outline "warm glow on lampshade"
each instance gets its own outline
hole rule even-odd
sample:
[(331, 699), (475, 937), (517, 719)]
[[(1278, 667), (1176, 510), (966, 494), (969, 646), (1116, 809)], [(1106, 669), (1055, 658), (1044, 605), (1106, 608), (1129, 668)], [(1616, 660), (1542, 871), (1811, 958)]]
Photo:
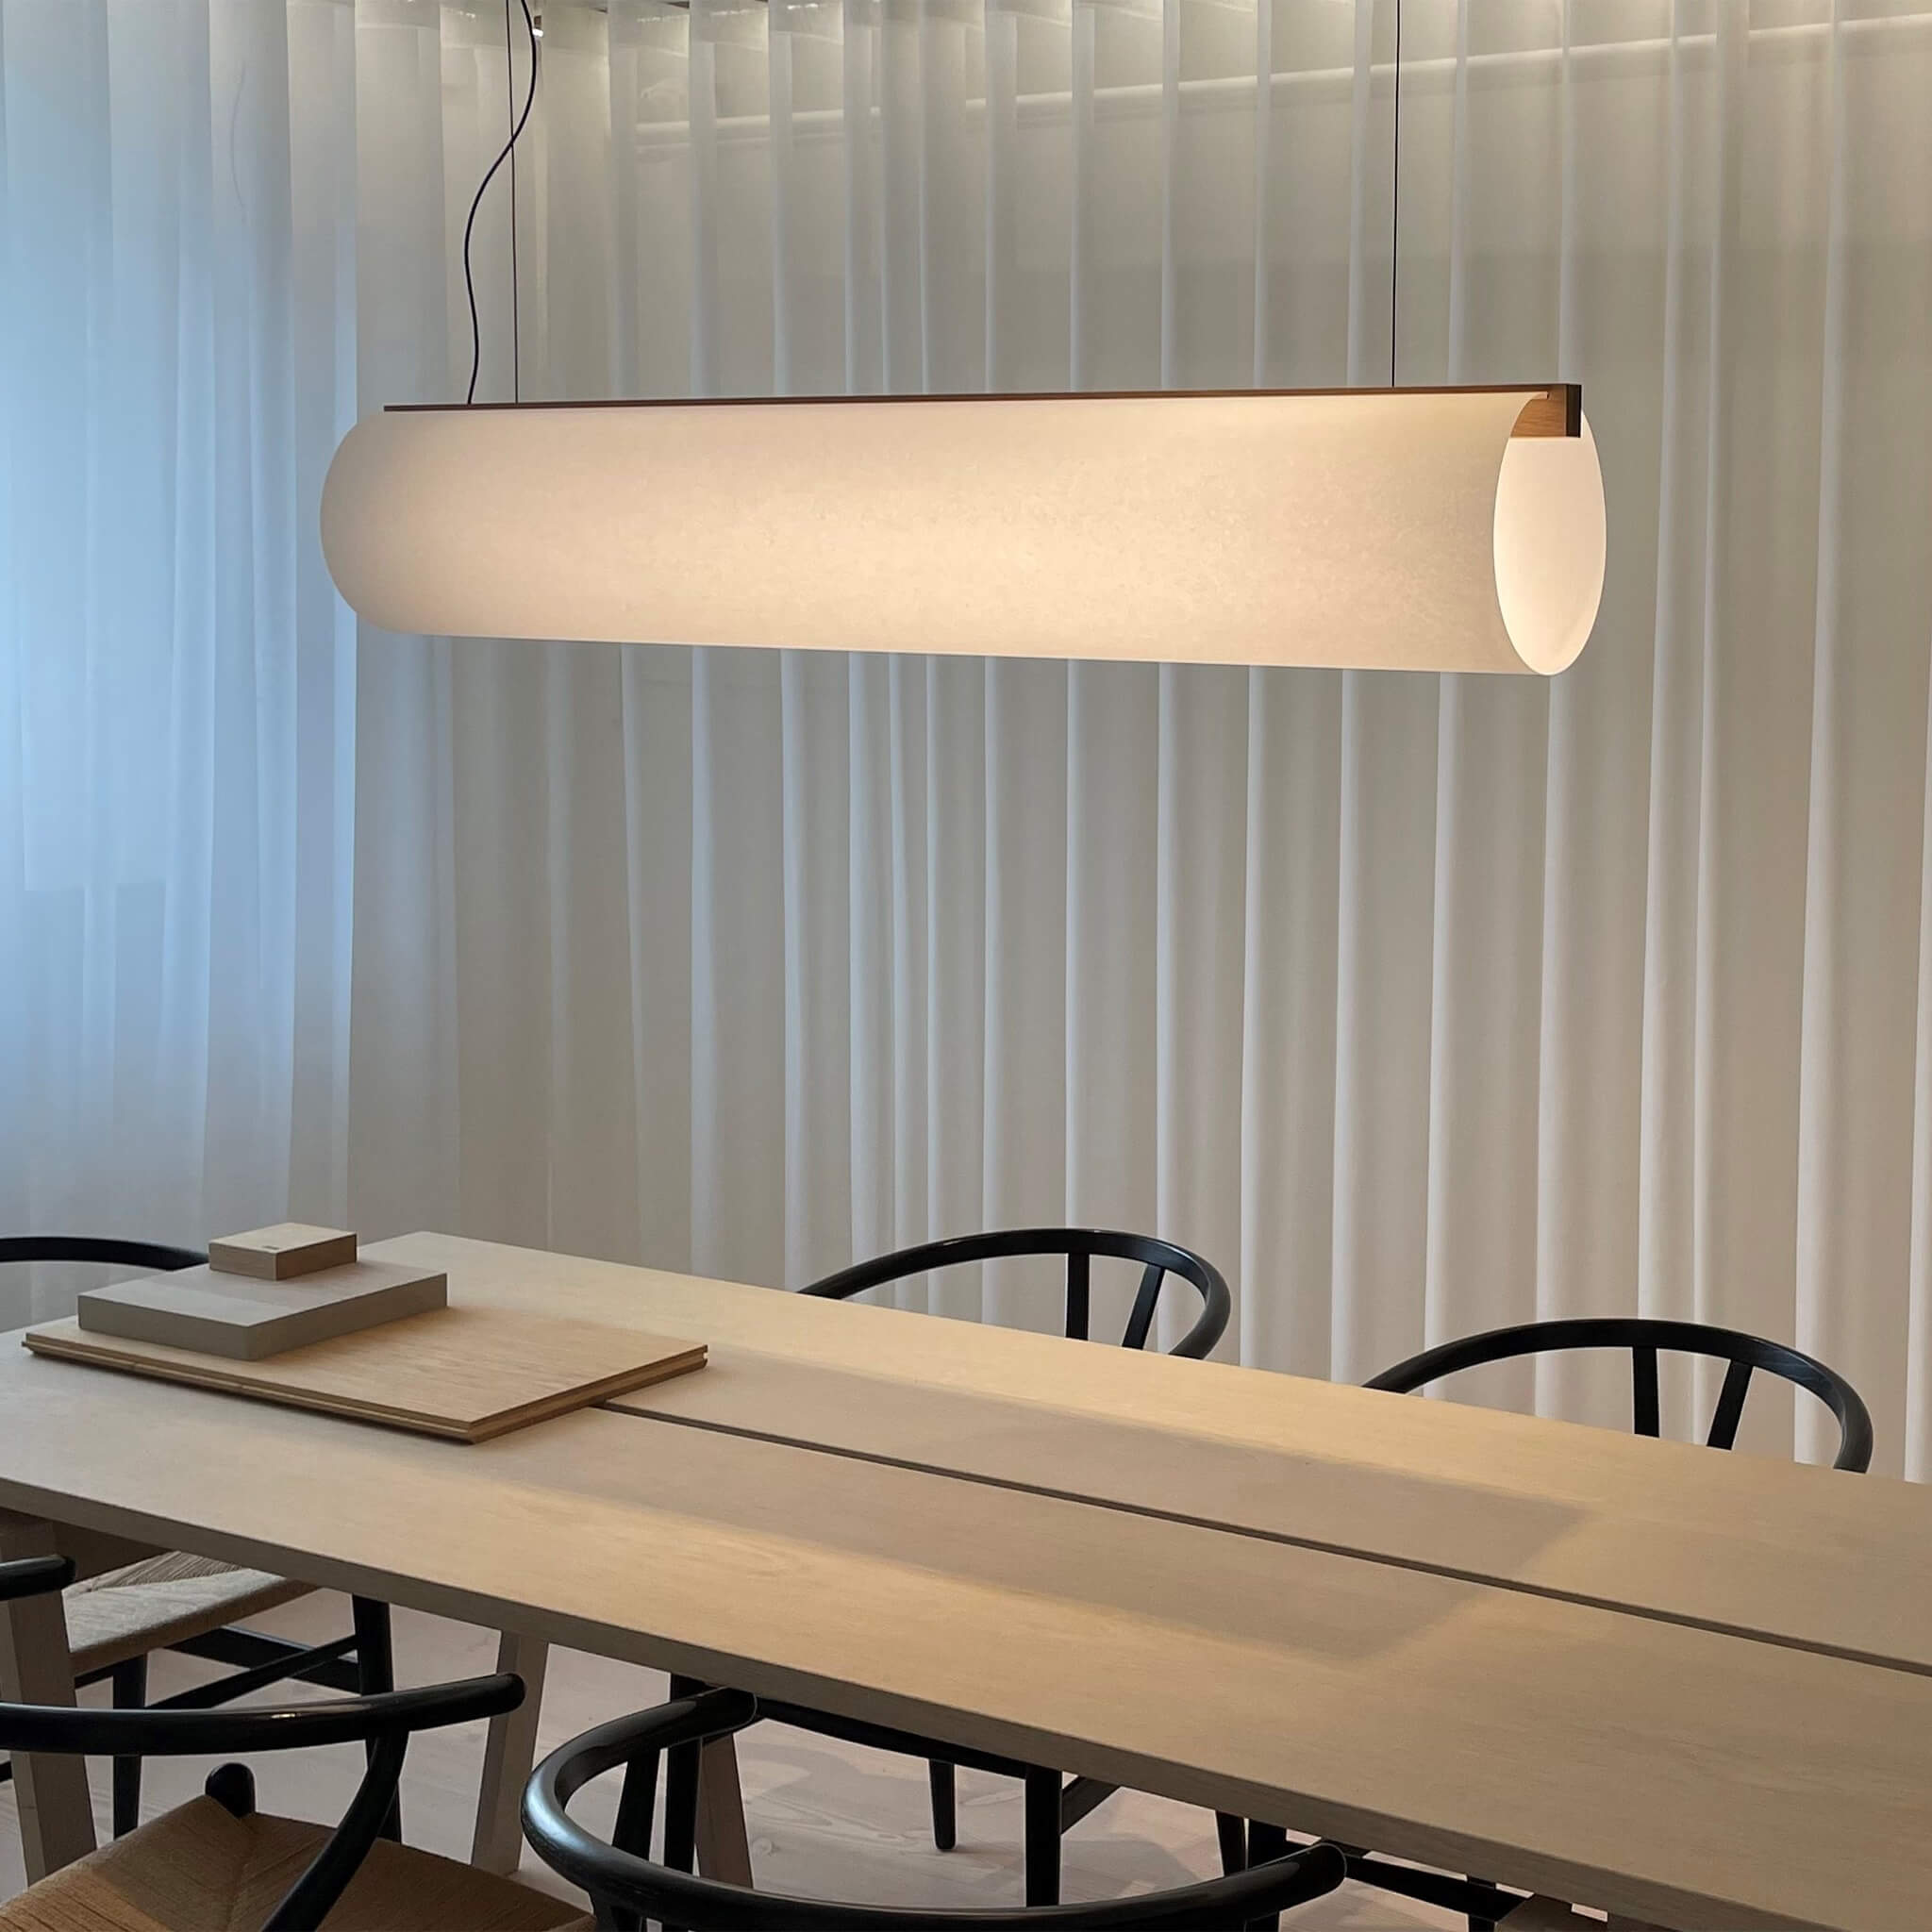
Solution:
[(1593, 625), (1604, 578), (1607, 520), (1595, 447), (1574, 388), (736, 401), (389, 410), (358, 424), (338, 450), (323, 496), (323, 546), (341, 594), (370, 622), (401, 632), (1082, 658), (1556, 674), (1574, 658)]

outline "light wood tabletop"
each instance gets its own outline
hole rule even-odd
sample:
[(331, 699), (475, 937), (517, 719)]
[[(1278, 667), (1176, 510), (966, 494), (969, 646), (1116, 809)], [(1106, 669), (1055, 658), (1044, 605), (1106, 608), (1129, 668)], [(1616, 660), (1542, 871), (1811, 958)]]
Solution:
[[(1890, 1485), (1319, 1384), (425, 1235), (369, 1252), (448, 1268), (452, 1304), (521, 1308), (708, 1342), (713, 1365), (639, 1414), (603, 1407), (466, 1446), (32, 1356), (0, 1337), (0, 1554), (112, 1539), (198, 1552), (500, 1628), (537, 1673), (546, 1641), (626, 1658), (1440, 1863), (1691, 1932), (1809, 1925), (1847, 1932), (1920, 1932), (1932, 1893), (1932, 1693), (1902, 1595), (1924, 1559), (1920, 1493)], [(55, 1697), (66, 1657), (58, 1616), (31, 1599), (0, 1615), (0, 1695)], [(24, 1763), (23, 1813), (46, 1864), (86, 1848), (73, 1787)], [(1619, 1549), (1631, 1560), (1633, 1602), (1578, 1603), (1549, 1578), (1607, 1576)], [(1857, 1576), (1893, 1607), (1863, 1624), (1830, 1622), (1833, 1582)], [(1740, 1566), (1798, 1602), (1710, 1617), (1744, 1595), (1722, 1575)], [(508, 1778), (528, 1747), (504, 1735), (490, 1758)], [(1266, 1515), (1306, 1487), (1315, 1515)], [(485, 1806), (508, 1820), (508, 1786)]]
[(1932, 1888), (1932, 1681), (1906, 1674), (1127, 1512), (607, 1411), (581, 1412), (479, 1445), (457, 1445), (25, 1355), (0, 1355), (0, 1505), (63, 1523), (210, 1555), (635, 1661), (642, 1661), (1532, 1886), (1692, 1932), (1804, 1924), (1875, 1932), (1922, 1928)]
[(711, 1365), (703, 1374), (617, 1400), (618, 1407), (1186, 1519), (1920, 1672), (1932, 1672), (1932, 1488), (1470, 1407), (931, 1317), (424, 1234), (369, 1251), (460, 1274), (465, 1295), (520, 1305), (532, 1295), (560, 1312), (711, 1342)]

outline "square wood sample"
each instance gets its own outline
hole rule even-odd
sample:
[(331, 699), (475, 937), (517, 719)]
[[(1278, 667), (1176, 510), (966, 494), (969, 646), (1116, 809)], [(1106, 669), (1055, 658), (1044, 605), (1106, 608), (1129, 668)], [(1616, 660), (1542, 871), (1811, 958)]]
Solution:
[(128, 1281), (80, 1293), (75, 1315), (83, 1331), (252, 1361), (447, 1306), (446, 1275), (385, 1262), (355, 1262), (283, 1279), (264, 1279), (202, 1267)]
[(215, 1272), (282, 1281), (355, 1262), (358, 1254), (357, 1233), (293, 1223), (285, 1223), (212, 1240), (208, 1248), (208, 1267)]

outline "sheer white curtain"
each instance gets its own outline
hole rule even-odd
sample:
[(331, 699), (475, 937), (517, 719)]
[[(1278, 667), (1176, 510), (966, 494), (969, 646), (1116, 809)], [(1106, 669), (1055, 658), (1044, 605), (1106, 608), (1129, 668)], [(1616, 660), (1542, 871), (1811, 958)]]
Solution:
[[(333, 441), (355, 412), (351, 228), (356, 145), (346, 12), (239, 0), (7, 0), (0, 8), (0, 1227), (198, 1239), (270, 1205), (325, 1212), (343, 1199), (355, 635), (324, 573), (314, 532), (320, 484)], [(72, 1293), (65, 1282), (8, 1283), (0, 1308), (13, 1321)]]
[[(508, 108), (498, 0), (4, 0), (9, 570), (0, 762), (8, 1220), (129, 1221), (180, 1235), (294, 1207), (380, 1233), (423, 1224), (782, 1282), (929, 1232), (1067, 1217), (1156, 1227), (1217, 1257), (1239, 1295), (1231, 1354), (1354, 1378), (1432, 1339), (1540, 1312), (1683, 1313), (1796, 1339), (1851, 1373), (1877, 1414), (1882, 1467), (1932, 1463), (1932, 917), (1926, 746), (1932, 589), (1932, 16), (1866, 0), (1404, 0), (1397, 324), (1403, 380), (1582, 379), (1611, 492), (1611, 574), (1593, 645), (1557, 683), (1047, 665), (740, 655), (348, 637), (315, 571), (312, 492), (332, 435), (358, 408), (460, 393), (469, 341), (455, 244)], [(518, 175), (524, 395), (1379, 382), (1391, 367), (1392, 0), (611, 0), (610, 11), (548, 0), (537, 110)], [(510, 390), (508, 211), (498, 193), (478, 224), (487, 396)], [(1554, 1369), (1481, 1393), (1617, 1421), (1618, 1378)], [(948, 1311), (1046, 1322), (1043, 1285), (995, 1274), (932, 1290)], [(1760, 1391), (1747, 1440), (1789, 1450), (1793, 1410)]]

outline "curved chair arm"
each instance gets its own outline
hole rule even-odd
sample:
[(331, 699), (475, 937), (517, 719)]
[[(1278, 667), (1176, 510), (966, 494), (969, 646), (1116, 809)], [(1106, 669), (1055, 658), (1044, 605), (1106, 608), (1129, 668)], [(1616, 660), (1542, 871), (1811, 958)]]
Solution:
[(47, 1235), (0, 1238), (0, 1263), (61, 1262), (91, 1263), (170, 1272), (201, 1265), (207, 1261), (207, 1253), (160, 1243), (104, 1237)]
[(516, 1708), (523, 1702), (524, 1683), (515, 1675), (500, 1674), (436, 1686), (283, 1707), (234, 1709), (105, 1708), (0, 1705), (0, 1747), (27, 1753), (156, 1757), (249, 1754), (375, 1740), (494, 1717)]
[(1137, 1347), (1144, 1341), (1162, 1277), (1169, 1273), (1188, 1282), (1202, 1295), (1203, 1308), (1187, 1334), (1168, 1353), (1179, 1357), (1204, 1358), (1224, 1332), (1231, 1314), (1231, 1297), (1224, 1278), (1206, 1257), (1157, 1237), (1107, 1228), (1039, 1227), (997, 1230), (944, 1238), (873, 1257), (803, 1287), (798, 1292), (816, 1298), (846, 1299), (865, 1291), (924, 1273), (983, 1260), (1053, 1256), (1101, 1257), (1140, 1262), (1147, 1271), (1129, 1328), (1127, 1345)]
[(64, 1590), (74, 1579), (74, 1564), (67, 1558), (56, 1556), (36, 1556), (0, 1563), (0, 1603)]
[[(643, 1773), (646, 1790), (655, 1786), (656, 1757), (661, 1751), (730, 1734), (757, 1720), (757, 1700), (742, 1691), (711, 1690), (609, 1723), (559, 1748), (538, 1767), (525, 1790), (522, 1811), (525, 1836), (547, 1864), (591, 1893), (597, 1904), (641, 1908), (672, 1924), (732, 1928), (732, 1932), (1207, 1932), (1210, 1928), (1238, 1928), (1338, 1889), (1346, 1872), (1343, 1855), (1325, 1842), (1228, 1876), (1155, 1894), (1090, 1904), (959, 1911), (868, 1907), (756, 1891), (669, 1869), (598, 1839), (569, 1817), (568, 1804), (585, 1783), (622, 1764)], [(648, 1826), (649, 1798), (641, 1805), (628, 1780), (619, 1812)]]

